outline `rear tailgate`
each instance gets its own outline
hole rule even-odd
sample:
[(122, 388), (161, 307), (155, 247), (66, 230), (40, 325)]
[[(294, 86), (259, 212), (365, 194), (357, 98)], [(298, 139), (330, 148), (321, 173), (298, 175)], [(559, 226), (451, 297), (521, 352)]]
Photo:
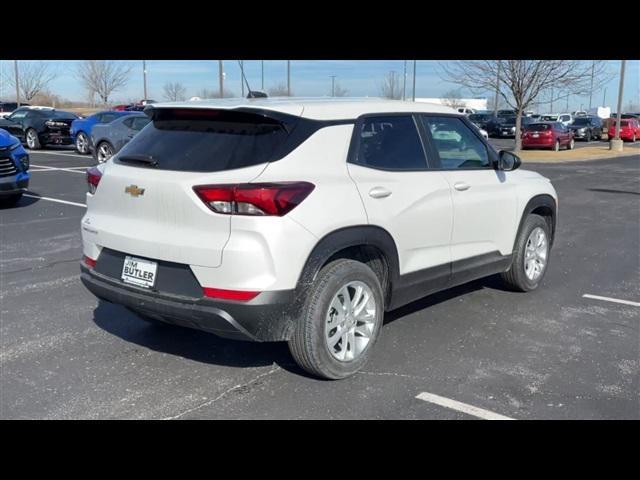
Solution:
[[(274, 149), (286, 139), (287, 133), (280, 129), (280, 124), (256, 115), (219, 113), (210, 118), (200, 111), (193, 117), (183, 109), (177, 113), (165, 112), (146, 127), (122, 150), (107, 163), (96, 192), (87, 199), (87, 214), (84, 220), (83, 236), (98, 246), (145, 258), (206, 267), (219, 267), (222, 261), (222, 252), (230, 235), (231, 216), (214, 212), (197, 196), (192, 187), (198, 185), (247, 183), (259, 176), (266, 166)], [(152, 163), (138, 161), (142, 158), (153, 159)]]

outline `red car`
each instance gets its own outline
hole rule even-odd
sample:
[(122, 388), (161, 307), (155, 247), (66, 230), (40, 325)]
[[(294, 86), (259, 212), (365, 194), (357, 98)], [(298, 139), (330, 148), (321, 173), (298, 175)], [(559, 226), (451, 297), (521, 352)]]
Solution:
[[(634, 142), (640, 137), (640, 121), (636, 119), (622, 119), (620, 125), (620, 138), (625, 141), (629, 141)], [(612, 121), (609, 127), (608, 134), (610, 139), (615, 137), (616, 121)]]
[(547, 123), (534, 123), (526, 126), (521, 136), (523, 149), (532, 148), (550, 148), (558, 152), (562, 146), (569, 150), (574, 149), (574, 139), (573, 132), (567, 127), (561, 123), (555, 122), (549, 122)]

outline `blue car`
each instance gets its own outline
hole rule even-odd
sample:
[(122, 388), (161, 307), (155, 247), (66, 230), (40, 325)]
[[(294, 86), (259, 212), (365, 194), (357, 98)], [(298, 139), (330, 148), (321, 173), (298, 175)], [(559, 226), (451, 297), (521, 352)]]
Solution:
[(0, 203), (5, 204), (16, 204), (28, 187), (30, 176), (28, 171), (29, 167), (29, 156), (18, 139), (4, 130), (0, 130)]
[(83, 154), (90, 154), (90, 148), (91, 135), (94, 124), (107, 124), (118, 118), (135, 113), (130, 111), (121, 111), (110, 110), (98, 112), (85, 118), (74, 120), (71, 126), (70, 134), (75, 146), (77, 152)]

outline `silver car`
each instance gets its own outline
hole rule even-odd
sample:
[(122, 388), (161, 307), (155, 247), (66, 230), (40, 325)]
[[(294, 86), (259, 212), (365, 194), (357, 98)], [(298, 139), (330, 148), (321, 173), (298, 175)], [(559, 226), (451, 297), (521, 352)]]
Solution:
[(117, 152), (151, 121), (149, 117), (141, 112), (124, 116), (117, 119), (108, 124), (98, 124), (93, 127), (91, 134), (91, 141), (90, 148), (95, 159), (100, 163), (104, 163)]

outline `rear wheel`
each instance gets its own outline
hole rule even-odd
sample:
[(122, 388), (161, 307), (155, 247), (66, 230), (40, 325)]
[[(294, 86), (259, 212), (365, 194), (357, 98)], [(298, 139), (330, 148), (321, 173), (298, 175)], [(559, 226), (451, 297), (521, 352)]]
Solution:
[(567, 148), (568, 150), (572, 150), (574, 148), (575, 144), (575, 142), (573, 138), (572, 138), (568, 144), (567, 143)]
[(33, 129), (29, 129), (26, 134), (26, 142), (29, 149), (33, 150), (37, 150), (42, 148), (41, 144), (39, 140), (37, 132)]
[(113, 149), (108, 142), (102, 142), (97, 146), (96, 153), (96, 158), (99, 163), (103, 163), (113, 156)]
[(590, 142), (592, 138), (592, 135), (590, 131), (587, 131), (585, 140), (587, 141), (585, 142)]
[(354, 374), (365, 365), (369, 358), (383, 322), (384, 304), (381, 285), (376, 275), (366, 264), (352, 260), (339, 259), (323, 267), (308, 294), (304, 310), (289, 341), (289, 347), (292, 355), (300, 367), (315, 376), (330, 379), (341, 379)]
[(503, 280), (508, 287), (516, 291), (526, 292), (537, 288), (546, 272), (549, 257), (550, 237), (548, 224), (542, 216), (532, 214), (525, 219), (522, 229), (518, 235), (512, 256), (512, 264), (509, 270), (501, 275)]
[(553, 150), (557, 152), (560, 150), (560, 144), (559, 140), (556, 140), (554, 145)]

